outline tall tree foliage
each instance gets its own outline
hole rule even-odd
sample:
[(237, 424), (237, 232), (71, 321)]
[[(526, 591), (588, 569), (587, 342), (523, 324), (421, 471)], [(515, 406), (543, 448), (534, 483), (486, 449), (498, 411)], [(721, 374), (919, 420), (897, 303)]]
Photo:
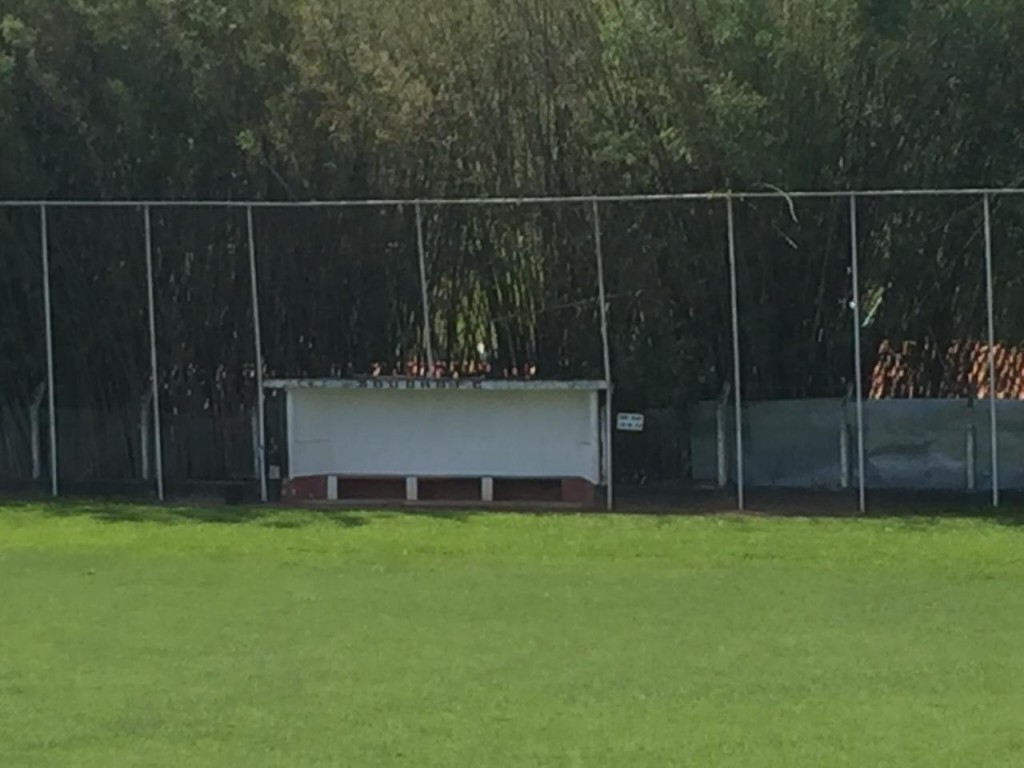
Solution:
[[(271, 199), (502, 196), (717, 189), (1017, 185), (1024, 179), (1022, 15), (1015, 0), (454, 0), (237, 0), (0, 0), (0, 198)], [(504, 367), (534, 364), (551, 375), (598, 374), (590, 210), (565, 207), (545, 210), (425, 210), (432, 339), (440, 357), (463, 361), (481, 346)], [(258, 227), (270, 364), (277, 373), (341, 372), (423, 355), (412, 210), (324, 215), (261, 213)], [(607, 242), (616, 379), (636, 404), (670, 404), (716, 393), (728, 377), (729, 352), (724, 210), (716, 206), (605, 207), (601, 212)], [(738, 204), (744, 363), (753, 396), (812, 395), (840, 391), (850, 377), (846, 208), (842, 205), (763, 202)], [(200, 228), (179, 214), (156, 221), (165, 386), (197, 408), (241, 409), (251, 389), (241, 328), (247, 284), (243, 224), (228, 215), (215, 227), (206, 213)], [(937, 206), (864, 205), (861, 224), (871, 338), (929, 338), (942, 342), (975, 331), (979, 304), (977, 200)], [(101, 297), (96, 281), (141, 254), (137, 222), (111, 233), (98, 218), (62, 216), (64, 265), (57, 277), (59, 329), (89, 324), (91, 348), (120, 343), (113, 329), (145, 318)], [(25, 402), (40, 376), (38, 224), (25, 212), (0, 211), (0, 342), (4, 396)], [(74, 400), (104, 406), (121, 396), (101, 366), (82, 365)], [(997, 205), (1007, 281), (1024, 223), (1011, 204)], [(1016, 334), (1023, 324), (1010, 302), (1002, 301), (999, 327)], [(111, 290), (131, 293), (138, 272), (128, 270)], [(129, 369), (143, 391), (146, 368), (132, 359)], [(204, 270), (219, 290), (198, 290)], [(106, 350), (89, 359), (115, 361)]]

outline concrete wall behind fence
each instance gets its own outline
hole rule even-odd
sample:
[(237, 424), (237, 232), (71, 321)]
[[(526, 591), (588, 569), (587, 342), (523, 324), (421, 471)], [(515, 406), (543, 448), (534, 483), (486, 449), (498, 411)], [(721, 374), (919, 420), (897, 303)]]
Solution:
[[(865, 471), (867, 487), (880, 489), (965, 490), (968, 482), (968, 431), (973, 429), (974, 480), (977, 490), (992, 488), (989, 403), (985, 401), (915, 399), (911, 400), (871, 400), (864, 403), (865, 431)], [(857, 485), (855, 404), (837, 398), (754, 402), (743, 405), (744, 456), (746, 484), (750, 487), (807, 488), (841, 488), (841, 435), (848, 435), (849, 485)], [(1001, 401), (997, 404), (1001, 489), (1024, 490), (1024, 401)], [(718, 404), (706, 401), (694, 407), (691, 438), (693, 480), (713, 484), (718, 478)], [(735, 424), (731, 403), (723, 412), (729, 482), (735, 481)]]

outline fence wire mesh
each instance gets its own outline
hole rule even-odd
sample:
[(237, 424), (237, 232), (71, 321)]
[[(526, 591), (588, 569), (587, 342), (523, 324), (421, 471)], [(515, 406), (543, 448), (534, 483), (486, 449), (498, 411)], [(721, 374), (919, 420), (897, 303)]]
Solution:
[[(888, 192), (646, 196), (517, 200), (377, 201), (314, 204), (38, 202), (0, 203), (0, 351), (0, 487), (94, 493), (157, 493), (159, 477), (171, 495), (200, 492), (208, 484), (257, 481), (282, 460), (283, 407), (271, 394), (261, 431), (259, 376), (291, 378), (373, 375), (604, 379), (606, 330), (616, 410), (646, 414), (644, 433), (615, 433), (613, 483), (677, 498), (695, 488), (733, 489), (741, 503), (781, 489), (834, 490), (852, 506), (866, 489), (989, 492), (1024, 489), (1024, 379), (1016, 256), (1024, 242), (1024, 204), (1016, 190), (914, 190)], [(155, 350), (159, 406), (153, 405), (152, 355)], [(53, 363), (47, 361), (47, 284)], [(603, 268), (606, 314), (597, 297)], [(152, 284), (146, 270), (147, 244), (153, 257)]]

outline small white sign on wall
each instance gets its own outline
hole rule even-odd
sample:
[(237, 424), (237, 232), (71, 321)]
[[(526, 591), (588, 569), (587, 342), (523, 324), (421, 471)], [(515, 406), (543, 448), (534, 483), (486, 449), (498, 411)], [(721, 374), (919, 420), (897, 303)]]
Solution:
[(644, 429), (644, 415), (637, 413), (619, 413), (617, 416), (617, 428), (620, 431), (633, 432), (642, 432)]

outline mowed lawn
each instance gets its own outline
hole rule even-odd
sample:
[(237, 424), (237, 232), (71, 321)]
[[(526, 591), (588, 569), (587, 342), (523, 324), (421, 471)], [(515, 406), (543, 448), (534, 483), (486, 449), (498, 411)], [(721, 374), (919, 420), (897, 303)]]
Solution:
[(453, 515), (156, 509), (98, 504), (0, 506), (0, 766), (474, 766), (758, 766), (1024, 766), (1024, 527), (979, 520), (834, 520), (506, 515)]

